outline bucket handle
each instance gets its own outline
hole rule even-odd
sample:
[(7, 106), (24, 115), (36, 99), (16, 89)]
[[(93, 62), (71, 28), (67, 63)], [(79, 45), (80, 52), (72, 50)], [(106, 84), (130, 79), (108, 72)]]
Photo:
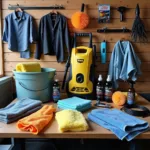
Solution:
[(45, 88), (39, 90), (35, 90), (29, 89), (21, 82), (19, 80), (19, 83), (23, 88), (27, 90), (36, 92), (37, 91), (42, 91), (48, 88), (48, 86)]

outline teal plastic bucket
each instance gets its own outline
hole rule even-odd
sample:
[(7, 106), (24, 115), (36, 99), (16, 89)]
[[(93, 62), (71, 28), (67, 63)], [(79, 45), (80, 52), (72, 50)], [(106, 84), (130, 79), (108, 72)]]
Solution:
[(50, 101), (52, 98), (52, 88), (55, 74), (56, 70), (52, 68), (43, 68), (42, 67), (41, 72), (18, 72), (14, 70), (13, 72), (15, 76), (15, 81), (16, 85), (17, 99), (28, 98), (26, 97), (39, 100), (43, 102), (43, 103), (46, 102)]

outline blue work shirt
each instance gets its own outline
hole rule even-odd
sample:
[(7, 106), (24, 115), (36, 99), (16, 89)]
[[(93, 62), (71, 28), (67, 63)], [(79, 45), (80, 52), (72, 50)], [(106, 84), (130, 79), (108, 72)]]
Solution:
[(10, 51), (15, 51), (20, 52), (20, 57), (23, 58), (30, 58), (30, 54), (29, 45), (31, 42), (32, 44), (34, 40), (35, 42), (37, 37), (36, 35), (36, 31), (33, 22), (32, 16), (24, 12), (25, 11), (19, 12), (21, 11), (17, 12), (14, 11), (14, 12), (5, 17), (4, 26), (3, 37), (3, 41), (8, 42), (8, 49), (12, 50)]
[(108, 73), (112, 78), (113, 85), (115, 89), (118, 88), (118, 81), (120, 80), (127, 81), (129, 79), (133, 80), (131, 81), (136, 81), (138, 76), (141, 75), (141, 69), (140, 71), (141, 62), (140, 60), (134, 51), (132, 44), (128, 41), (118, 41), (115, 45), (112, 53), (110, 62), (109, 67), (109, 71)]

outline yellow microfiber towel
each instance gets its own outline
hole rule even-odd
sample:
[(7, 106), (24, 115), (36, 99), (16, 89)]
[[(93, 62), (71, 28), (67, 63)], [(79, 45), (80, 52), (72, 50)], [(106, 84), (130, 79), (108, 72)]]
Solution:
[(57, 110), (51, 105), (44, 105), (41, 109), (34, 113), (24, 118), (20, 119), (17, 123), (17, 127), (21, 130), (26, 131), (30, 131), (32, 133), (37, 135), (47, 124), (51, 121), (55, 111)]
[(41, 72), (41, 67), (39, 63), (35, 62), (29, 62), (27, 63), (18, 63), (16, 66), (16, 71), (21, 72)]
[(88, 129), (88, 125), (82, 113), (80, 112), (79, 111), (66, 109), (56, 113), (56, 117), (55, 117), (58, 123), (60, 132), (71, 131), (86, 131)]

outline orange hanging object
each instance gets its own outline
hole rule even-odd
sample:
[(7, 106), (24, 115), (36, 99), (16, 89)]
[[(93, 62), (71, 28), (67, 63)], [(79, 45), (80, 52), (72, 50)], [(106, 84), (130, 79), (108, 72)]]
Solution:
[(114, 92), (112, 96), (112, 100), (115, 105), (120, 106), (124, 105), (126, 103), (126, 99), (127, 99), (125, 95), (121, 92), (119, 91), (115, 91), (117, 92)]
[(85, 13), (84, 12), (84, 4), (82, 4), (81, 11), (82, 12), (77, 12), (72, 15), (71, 20), (73, 26), (77, 29), (83, 29), (87, 27), (89, 23), (89, 16)]

